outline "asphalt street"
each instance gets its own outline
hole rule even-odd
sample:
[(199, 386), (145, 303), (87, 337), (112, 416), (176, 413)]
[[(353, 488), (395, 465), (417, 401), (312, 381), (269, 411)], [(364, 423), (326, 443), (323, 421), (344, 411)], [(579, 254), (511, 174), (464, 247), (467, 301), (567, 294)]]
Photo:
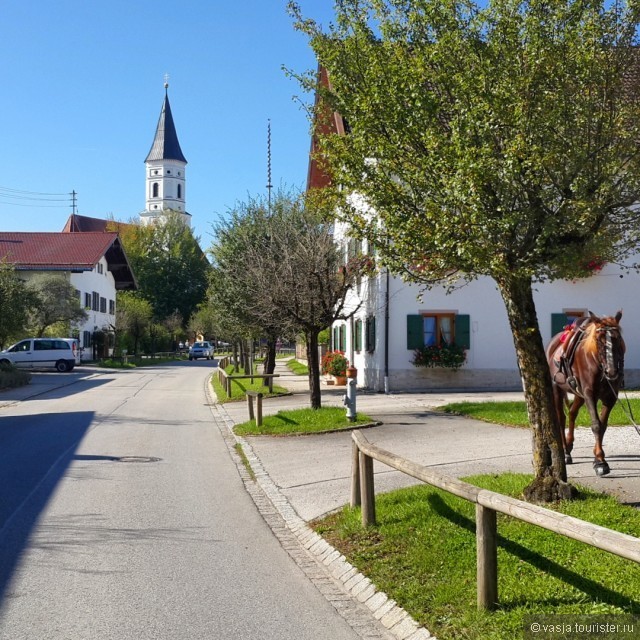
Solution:
[(317, 640), (324, 638), (351, 640), (362, 637), (328, 601), (277, 540), (245, 488), (224, 431), (216, 423), (206, 385), (214, 364), (205, 361), (127, 371), (75, 371), (71, 374), (36, 374), (32, 388), (9, 391), (0, 396), (0, 639), (7, 640), (184, 640), (224, 638)]

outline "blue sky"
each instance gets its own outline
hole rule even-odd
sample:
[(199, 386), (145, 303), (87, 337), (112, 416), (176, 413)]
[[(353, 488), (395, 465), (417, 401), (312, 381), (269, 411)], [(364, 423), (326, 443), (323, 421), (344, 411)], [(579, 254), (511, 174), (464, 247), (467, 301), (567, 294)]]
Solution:
[[(188, 162), (186, 198), (194, 229), (205, 249), (211, 242), (211, 224), (238, 201), (267, 192), (267, 121), (272, 120), (272, 184), (304, 189), (309, 151), (309, 122), (295, 95), (309, 103), (296, 81), (285, 76), (282, 65), (300, 72), (316, 67), (306, 36), (295, 31), (286, 10), (286, 0), (188, 0), (178, 3), (165, 0), (112, 0), (108, 3), (83, 0), (4, 0), (1, 14), (0, 45), (2, 96), (0, 103), (0, 231), (60, 231), (71, 211), (69, 195), (35, 196), (31, 194), (77, 194), (78, 214), (129, 220), (145, 208), (144, 160), (151, 146), (164, 95), (164, 75), (169, 74), (169, 97), (180, 143)], [(327, 24), (333, 14), (331, 0), (299, 0), (305, 14)]]

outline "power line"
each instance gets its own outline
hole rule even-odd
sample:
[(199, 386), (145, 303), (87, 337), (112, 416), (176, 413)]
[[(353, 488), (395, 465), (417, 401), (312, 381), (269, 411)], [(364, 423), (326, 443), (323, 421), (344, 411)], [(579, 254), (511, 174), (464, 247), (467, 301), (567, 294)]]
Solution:
[[(9, 188), (0, 186), (0, 203), (5, 205), (38, 208), (48, 207), (57, 208), (72, 206), (73, 209), (75, 203), (75, 192), (71, 193), (57, 193), (39, 192)], [(44, 204), (46, 203), (62, 203), (60, 204)], [(67, 204), (72, 201), (71, 205)]]

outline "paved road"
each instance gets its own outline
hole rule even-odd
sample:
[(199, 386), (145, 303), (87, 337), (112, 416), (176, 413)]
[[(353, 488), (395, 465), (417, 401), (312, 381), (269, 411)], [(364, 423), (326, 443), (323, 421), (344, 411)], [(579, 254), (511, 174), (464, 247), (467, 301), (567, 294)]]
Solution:
[(360, 637), (309, 580), (275, 538), (246, 491), (205, 392), (205, 381), (214, 366), (208, 362), (194, 363), (86, 376), (80, 369), (65, 380), (74, 384), (49, 391), (53, 378), (38, 373), (35, 387), (41, 394), (19, 401), (26, 391), (10, 391), (0, 396), (0, 640), (156, 640), (241, 639), (352, 640)]

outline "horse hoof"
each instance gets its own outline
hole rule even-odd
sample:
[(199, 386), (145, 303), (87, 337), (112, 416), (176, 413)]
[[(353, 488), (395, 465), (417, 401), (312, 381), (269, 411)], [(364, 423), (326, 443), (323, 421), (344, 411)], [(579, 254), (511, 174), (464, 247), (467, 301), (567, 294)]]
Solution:
[(572, 457), (570, 454), (566, 454), (565, 457), (565, 463), (568, 464), (572, 464), (573, 462)]
[(601, 477), (610, 473), (610, 468), (607, 462), (598, 462), (594, 464), (594, 468), (597, 476)]

